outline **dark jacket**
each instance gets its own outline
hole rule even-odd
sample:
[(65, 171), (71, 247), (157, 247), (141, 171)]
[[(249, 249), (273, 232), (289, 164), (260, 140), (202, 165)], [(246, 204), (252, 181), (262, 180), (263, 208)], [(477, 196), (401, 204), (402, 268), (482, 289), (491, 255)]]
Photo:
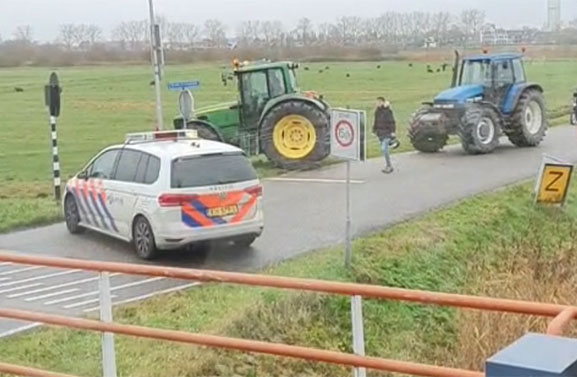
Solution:
[(375, 121), (373, 131), (381, 141), (386, 138), (390, 138), (392, 134), (396, 133), (396, 124), (393, 111), (390, 107), (381, 106), (376, 109), (375, 114)]

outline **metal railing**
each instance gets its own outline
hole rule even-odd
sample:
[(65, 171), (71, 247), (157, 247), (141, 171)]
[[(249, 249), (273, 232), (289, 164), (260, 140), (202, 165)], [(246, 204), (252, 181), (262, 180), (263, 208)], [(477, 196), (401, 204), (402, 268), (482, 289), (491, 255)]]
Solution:
[[(433, 292), (347, 283), (241, 273), (195, 270), (189, 269), (78, 260), (21, 255), (0, 252), (0, 261), (28, 265), (99, 272), (103, 274), (114, 273), (170, 278), (203, 282), (211, 282), (284, 289), (374, 299), (382, 299), (472, 309), (549, 317), (553, 318), (547, 332), (552, 335), (561, 335), (569, 323), (577, 317), (577, 307), (561, 305)], [(100, 321), (10, 309), (0, 308), (0, 318), (37, 322), (52, 325), (112, 334), (117, 334), (241, 351), (327, 363), (356, 368), (361, 368), (419, 376), (442, 377), (483, 377), (483, 373), (479, 372), (357, 355), (296, 346), (160, 329), (111, 323), (110, 309), (106, 303), (101, 303), (105, 316)], [(26, 376), (66, 376), (35, 369), (0, 363), (0, 372)], [(110, 300), (109, 295), (101, 293), (101, 300)], [(115, 371), (105, 372), (105, 377), (115, 376)], [(115, 357), (113, 352), (104, 358)], [(105, 347), (106, 335), (103, 339), (103, 351)]]

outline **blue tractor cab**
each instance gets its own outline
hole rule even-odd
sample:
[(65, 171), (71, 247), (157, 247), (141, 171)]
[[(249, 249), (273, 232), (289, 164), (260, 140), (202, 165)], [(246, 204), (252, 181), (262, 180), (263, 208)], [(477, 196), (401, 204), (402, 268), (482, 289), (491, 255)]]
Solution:
[(459, 136), (465, 150), (472, 154), (490, 153), (498, 146), (500, 135), (506, 134), (512, 143), (520, 147), (537, 146), (544, 138), (548, 125), (542, 86), (527, 81), (522, 54), (510, 53), (478, 55), (462, 58), (457, 51), (451, 88), (439, 93), (432, 102), (427, 103), (415, 113), (409, 127), (409, 136), (415, 148), (423, 152), (437, 152), (446, 145), (449, 135), (454, 134)]

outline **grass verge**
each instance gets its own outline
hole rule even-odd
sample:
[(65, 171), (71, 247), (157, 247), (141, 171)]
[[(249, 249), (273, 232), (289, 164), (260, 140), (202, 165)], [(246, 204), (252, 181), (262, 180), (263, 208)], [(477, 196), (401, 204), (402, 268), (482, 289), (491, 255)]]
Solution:
[[(526, 184), (465, 201), (450, 208), (431, 213), (423, 218), (398, 225), (386, 231), (356, 240), (354, 244), (354, 269), (347, 273), (342, 266), (342, 248), (333, 248), (313, 253), (268, 269), (267, 274), (358, 282), (416, 289), (461, 293), (486, 294), (504, 297), (557, 301), (574, 300), (575, 278), (567, 272), (576, 266), (577, 204), (571, 200), (564, 211), (535, 207), (532, 203), (531, 185)], [(348, 298), (233, 286), (208, 284), (195, 289), (116, 309), (115, 318), (117, 322), (317, 347), (350, 352), (351, 330)], [(522, 332), (536, 327), (531, 319), (520, 322), (511, 317), (464, 312), (451, 309), (392, 302), (366, 301), (364, 305), (367, 350), (369, 355), (391, 358), (480, 369), (484, 358)], [(338, 367), (137, 339), (117, 337), (117, 350), (120, 375), (125, 376), (322, 376), (331, 377), (348, 376), (351, 372)], [(44, 329), (35, 332), (0, 341), (1, 360), (85, 376), (100, 376), (99, 336), (65, 329)], [(560, 261), (570, 264), (563, 268), (556, 267)], [(374, 372), (371, 376), (385, 376)], [(577, 193), (573, 188), (571, 198)]]

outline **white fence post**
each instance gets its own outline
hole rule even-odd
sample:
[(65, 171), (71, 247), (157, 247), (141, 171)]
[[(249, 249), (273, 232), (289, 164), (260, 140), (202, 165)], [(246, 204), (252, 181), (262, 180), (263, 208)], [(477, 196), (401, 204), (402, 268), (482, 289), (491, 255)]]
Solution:
[[(111, 333), (102, 333), (102, 351), (103, 373), (103, 377), (117, 377), (117, 373), (115, 352), (114, 335)], [(110, 290), (110, 277), (108, 272), (101, 272), (100, 275), (99, 285), (100, 291), (100, 318), (102, 322), (108, 323), (112, 323), (112, 306)]]
[[(351, 299), (352, 329), (353, 331), (353, 350), (355, 354), (361, 356), (365, 356), (364, 326), (363, 321), (362, 301), (362, 297), (358, 296), (353, 296)], [(366, 368), (355, 368), (353, 376), (356, 377), (366, 377)]]

